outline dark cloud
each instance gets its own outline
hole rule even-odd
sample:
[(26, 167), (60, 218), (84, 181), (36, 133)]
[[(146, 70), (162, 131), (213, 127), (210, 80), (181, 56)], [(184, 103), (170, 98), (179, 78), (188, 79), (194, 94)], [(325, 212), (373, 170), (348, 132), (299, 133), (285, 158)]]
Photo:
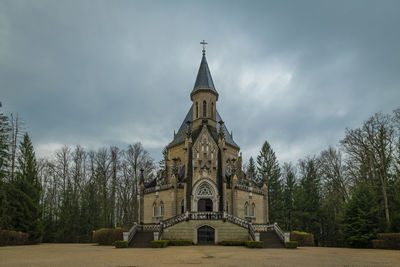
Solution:
[(179, 126), (190, 106), (189, 94), (193, 86), (201, 57), (199, 41), (204, 38), (209, 42), (207, 57), (216, 87), (220, 94), (218, 109), (247, 158), (251, 155), (256, 156), (263, 140), (269, 140), (281, 160), (296, 160), (300, 157), (318, 152), (341, 138), (345, 127), (356, 127), (376, 111), (390, 112), (399, 105), (400, 37), (397, 33), (400, 22), (398, 1), (259, 1), (203, 1), (199, 2), (177, 1), (140, 2), (136, 1), (1, 1), (0, 6), (0, 78), (1, 100), (8, 111), (17, 112), (23, 117), (41, 156), (62, 144), (74, 145), (79, 144), (94, 149), (106, 145), (121, 145), (141, 141), (155, 159), (160, 159), (162, 146), (170, 141), (173, 133)]

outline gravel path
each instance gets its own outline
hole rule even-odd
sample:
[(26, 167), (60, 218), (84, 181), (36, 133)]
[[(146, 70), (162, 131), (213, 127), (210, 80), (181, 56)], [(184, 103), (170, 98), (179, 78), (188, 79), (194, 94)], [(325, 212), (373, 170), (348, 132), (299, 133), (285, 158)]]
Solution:
[(336, 248), (302, 247), (294, 250), (282, 249), (250, 249), (242, 247), (202, 246), (178, 247), (169, 247), (162, 249), (131, 249), (116, 249), (110, 246), (99, 246), (91, 244), (40, 244), (42, 245), (4, 247), (0, 247), (0, 266), (106, 266), (117, 267), (150, 266), (247, 266), (255, 267), (260, 266), (344, 266), (348, 267), (369, 266), (400, 266), (400, 250), (381, 250)]

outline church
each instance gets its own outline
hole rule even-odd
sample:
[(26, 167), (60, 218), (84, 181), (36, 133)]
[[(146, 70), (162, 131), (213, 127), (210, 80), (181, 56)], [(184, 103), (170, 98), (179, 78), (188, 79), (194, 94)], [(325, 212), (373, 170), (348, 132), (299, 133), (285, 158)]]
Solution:
[[(260, 240), (260, 232), (280, 230), (276, 224), (269, 224), (268, 215), (268, 201), (267, 186), (263, 184), (258, 184), (247, 178), (242, 169), (242, 155), (238, 146), (218, 111), (218, 104), (219, 94), (214, 84), (206, 58), (205, 44), (203, 40), (202, 58), (193, 89), (189, 94), (191, 105), (172, 141), (167, 145), (167, 152), (164, 159), (164, 169), (161, 176), (146, 184), (142, 176), (140, 184), (140, 195), (139, 222), (133, 226), (130, 232), (125, 234), (128, 241), (135, 243), (142, 233), (142, 238), (147, 234), (147, 239), (152, 240), (170, 239), (189, 240), (196, 244), (213, 244), (226, 240)], [(283, 243), (285, 235), (281, 230), (280, 236)]]

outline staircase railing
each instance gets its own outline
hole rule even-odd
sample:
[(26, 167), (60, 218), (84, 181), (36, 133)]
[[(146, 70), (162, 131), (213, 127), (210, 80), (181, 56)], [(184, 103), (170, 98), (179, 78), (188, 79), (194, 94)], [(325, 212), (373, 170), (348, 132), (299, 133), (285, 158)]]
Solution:
[(126, 232), (123, 233), (124, 241), (128, 241), (128, 243), (130, 243), (136, 233), (137, 233), (138, 227), (137, 223), (134, 223), (134, 224), (129, 231), (127, 235)]
[(282, 241), (282, 242), (286, 243), (286, 242), (290, 241), (290, 233), (287, 233), (283, 232), (283, 230), (279, 227), (277, 223), (273, 223), (274, 229), (278, 236)]
[(249, 233), (251, 237), (252, 240), (255, 241), (256, 241), (255, 232), (252, 224), (250, 222), (248, 225)]
[(241, 226), (245, 228), (248, 228), (249, 226), (249, 222), (246, 220), (232, 215), (225, 212), (224, 213), (224, 218), (228, 221), (237, 225)]

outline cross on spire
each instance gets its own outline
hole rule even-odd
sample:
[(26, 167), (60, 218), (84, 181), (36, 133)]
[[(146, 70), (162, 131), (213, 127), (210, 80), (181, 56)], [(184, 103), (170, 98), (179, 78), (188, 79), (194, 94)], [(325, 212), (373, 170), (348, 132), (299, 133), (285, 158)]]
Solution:
[(202, 52), (204, 56), (205, 54), (205, 50), (206, 52), (205, 47), (205, 45), (209, 44), (206, 42), (205, 41), (204, 39), (202, 42), (199, 43), (203, 45), (203, 49)]

